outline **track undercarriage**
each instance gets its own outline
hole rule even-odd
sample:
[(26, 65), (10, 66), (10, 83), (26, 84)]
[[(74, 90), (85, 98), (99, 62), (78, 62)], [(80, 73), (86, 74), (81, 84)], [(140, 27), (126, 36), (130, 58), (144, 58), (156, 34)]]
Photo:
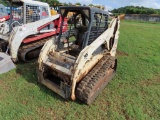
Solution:
[(38, 58), (40, 51), (45, 43), (46, 42), (50, 39), (54, 38), (52, 37), (48, 37), (48, 38), (40, 40), (39, 40), (36, 42), (29, 43), (27, 46), (27, 44), (23, 44), (21, 45), (19, 50), (18, 53), (19, 58), (24, 61), (27, 62), (34, 60), (34, 59)]
[[(22, 44), (19, 49), (18, 52), (18, 58), (23, 61), (25, 62), (29, 62), (37, 58), (38, 58), (40, 51), (47, 40), (48, 41), (50, 38), (51, 40), (54, 36), (50, 37), (44, 39), (38, 40), (37, 41), (26, 44)], [(5, 40), (0, 40), (0, 52), (5, 52), (10, 50), (7, 50), (8, 42), (4, 41)]]

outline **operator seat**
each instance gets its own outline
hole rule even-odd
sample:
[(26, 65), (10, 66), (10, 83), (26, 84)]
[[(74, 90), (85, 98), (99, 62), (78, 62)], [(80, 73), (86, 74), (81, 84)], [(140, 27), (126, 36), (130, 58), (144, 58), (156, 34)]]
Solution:
[(77, 32), (75, 44), (79, 46), (80, 49), (82, 49), (84, 38), (85, 40), (84, 36), (85, 38), (85, 34), (87, 30), (87, 26), (81, 26), (77, 28), (76, 28), (78, 32)]
[(81, 20), (85, 18), (81, 16), (83, 15), (78, 13), (73, 15), (74, 27), (76, 30), (75, 29), (76, 33), (75, 35), (76, 39), (75, 44), (78, 45), (80, 50), (82, 49), (84, 38), (85, 40), (84, 36), (85, 38), (85, 34), (87, 30), (88, 26), (86, 25), (82, 22), (84, 20)]

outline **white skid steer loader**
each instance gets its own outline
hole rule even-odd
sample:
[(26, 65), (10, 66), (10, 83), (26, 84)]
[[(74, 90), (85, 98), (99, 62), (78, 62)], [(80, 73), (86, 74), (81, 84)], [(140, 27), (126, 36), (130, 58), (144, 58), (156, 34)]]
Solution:
[[(12, 57), (3, 57), (2, 53), (0, 56), (4, 61), (9, 61), (4, 59), (10, 59), (11, 58), (14, 62), (17, 62), (19, 58), (20, 59), (26, 62), (28, 62), (38, 57), (39, 55), (40, 50), (43, 46), (45, 42), (58, 34), (59, 34), (61, 21), (61, 17), (59, 14), (52, 16), (51, 15), (49, 5), (46, 3), (30, 0), (9, 0), (11, 5), (10, 10), (11, 8), (11, 13), (8, 19), (7, 19), (1, 23), (0, 24), (0, 52), (4, 52), (7, 56), (8, 54)], [(65, 20), (65, 26), (62, 31), (65, 32), (68, 28), (67, 23)], [(4, 67), (0, 67), (0, 71), (3, 71)], [(2, 60), (1, 62), (0, 60), (0, 64), (2, 64)], [(12, 68), (7, 68), (8, 70)]]
[[(71, 20), (68, 30), (64, 33), (60, 32), (59, 36), (57, 38), (49, 40), (43, 47), (40, 54), (38, 61), (38, 66), (37, 71), (38, 77), (38, 81), (52, 90), (64, 98), (67, 99), (71, 98), (74, 101), (76, 97), (88, 104), (90, 104), (104, 88), (107, 84), (113, 77), (116, 71), (117, 65), (117, 59), (115, 58), (118, 41), (119, 35), (119, 31), (120, 21), (118, 17), (114, 18), (108, 26), (108, 12), (96, 8), (84, 7), (80, 7), (68, 6), (66, 7), (60, 7), (60, 11), (62, 18), (62, 22), (69, 12), (73, 12), (74, 13)], [(63, 21), (60, 28), (63, 28)]]

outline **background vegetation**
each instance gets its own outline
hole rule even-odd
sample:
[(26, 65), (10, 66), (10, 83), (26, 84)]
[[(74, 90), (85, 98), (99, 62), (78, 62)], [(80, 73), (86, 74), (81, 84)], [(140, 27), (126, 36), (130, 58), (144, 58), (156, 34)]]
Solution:
[(127, 7), (123, 7), (116, 9), (115, 9), (110, 12), (116, 13), (123, 14), (149, 14), (147, 15), (152, 14), (159, 14), (160, 16), (160, 9), (147, 8), (143, 7), (135, 6), (125, 6)]
[(7, 5), (6, 1), (4, 0), (0, 0), (0, 4)]

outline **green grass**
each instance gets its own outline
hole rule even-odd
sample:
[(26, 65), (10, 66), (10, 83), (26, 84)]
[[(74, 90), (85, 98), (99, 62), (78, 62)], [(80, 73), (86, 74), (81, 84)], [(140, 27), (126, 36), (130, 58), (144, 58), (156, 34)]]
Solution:
[[(144, 25), (147, 27), (149, 26), (154, 27), (155, 27), (159, 26), (160, 28), (160, 23), (158, 22), (151, 22), (145, 21), (131, 20), (125, 20), (125, 22), (131, 24)], [(142, 24), (143, 23), (145, 24)], [(154, 24), (156, 25), (153, 25)]]
[(126, 120), (159, 120), (160, 118), (160, 29), (160, 24), (144, 23), (128, 22), (122, 21), (120, 28), (120, 35), (118, 47), (118, 66), (117, 73), (115, 77), (98, 97), (94, 103), (90, 107), (77, 100), (75, 101), (66, 101), (56, 94), (44, 86), (37, 83), (37, 78), (35, 70), (36, 66), (36, 63), (24, 63), (17, 64), (17, 69), (11, 71), (11, 72), (1, 75), (0, 76), (0, 120), (9, 120), (36, 119), (38, 120), (55, 119), (59, 120), (64, 119), (70, 120), (75, 119), (80, 119), (84, 120), (88, 119), (97, 120), (95, 119)]

